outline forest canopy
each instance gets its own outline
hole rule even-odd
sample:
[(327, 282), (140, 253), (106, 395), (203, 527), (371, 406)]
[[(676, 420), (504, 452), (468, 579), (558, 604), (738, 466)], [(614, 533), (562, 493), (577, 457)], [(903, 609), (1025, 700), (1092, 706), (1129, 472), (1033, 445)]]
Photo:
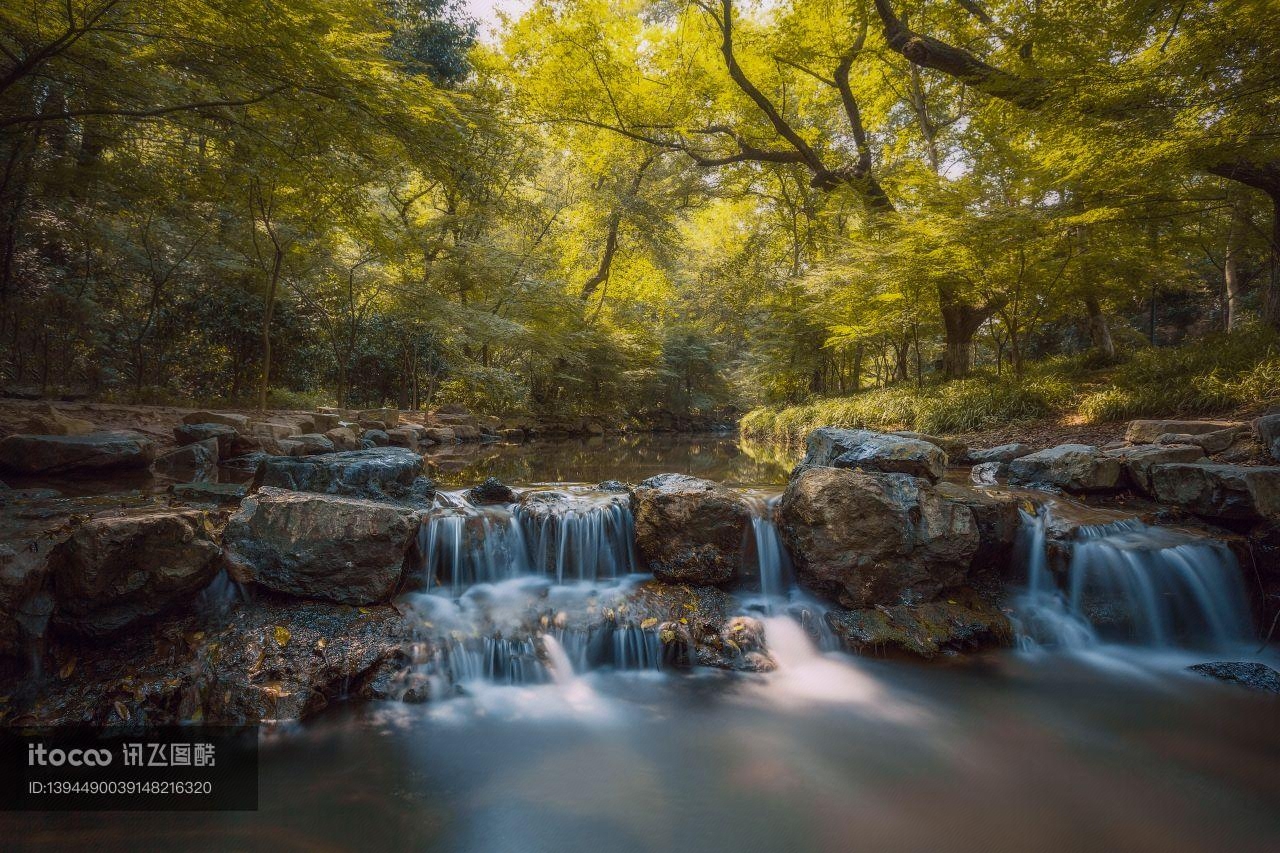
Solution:
[(704, 413), (895, 389), (930, 395), (990, 376), (1020, 388), (1044, 382), (1045, 365), (1128, 369), (1136, 377), (1148, 351), (1220, 334), (1273, 359), (1280, 310), (1280, 19), (1272, 0), (788, 0), (540, 0), (488, 39), (454, 0), (0, 0), (0, 322), (4, 385), (130, 401), (220, 401), (251, 405), (393, 403), (410, 409), (456, 403), (493, 414), (625, 416), (658, 410)]

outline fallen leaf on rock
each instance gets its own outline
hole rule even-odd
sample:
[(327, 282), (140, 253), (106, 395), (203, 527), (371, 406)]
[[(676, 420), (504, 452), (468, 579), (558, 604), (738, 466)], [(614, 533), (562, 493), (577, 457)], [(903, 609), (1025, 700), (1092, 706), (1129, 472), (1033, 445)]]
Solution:
[(282, 626), (275, 626), (273, 630), (274, 637), (278, 645), (283, 648), (289, 643), (291, 636), (290, 630)]

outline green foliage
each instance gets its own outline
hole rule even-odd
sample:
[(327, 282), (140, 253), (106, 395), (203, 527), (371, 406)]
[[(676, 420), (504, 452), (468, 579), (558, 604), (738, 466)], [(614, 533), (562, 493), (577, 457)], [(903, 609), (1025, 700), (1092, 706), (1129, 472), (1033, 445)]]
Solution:
[(1107, 387), (1085, 395), (1079, 405), (1079, 413), (1088, 422), (1101, 422), (1148, 416), (1207, 415), (1267, 405), (1280, 401), (1280, 334), (1264, 327), (1254, 327), (1236, 334), (1211, 336), (1202, 342), (1177, 348), (1141, 350), (1111, 374)]

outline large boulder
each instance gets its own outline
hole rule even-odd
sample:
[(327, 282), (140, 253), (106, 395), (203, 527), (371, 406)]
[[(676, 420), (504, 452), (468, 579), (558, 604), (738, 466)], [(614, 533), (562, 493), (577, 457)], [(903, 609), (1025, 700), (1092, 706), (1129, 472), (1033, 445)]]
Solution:
[(346, 427), (332, 427), (323, 434), (332, 443), (333, 449), (340, 452), (362, 449), (360, 438), (353, 429)]
[(151, 441), (140, 434), (129, 432), (99, 432), (81, 436), (31, 435), (19, 434), (0, 439), (0, 468), (27, 474), (59, 474), (148, 468), (155, 458), (155, 448)]
[(244, 500), (239, 511), (230, 519), (224, 533), (226, 556), (234, 578), (292, 595), (358, 605), (386, 601), (397, 590), (403, 576), (407, 557), (415, 543), (421, 515), (413, 509), (394, 504), (265, 487)]
[(180, 447), (157, 456), (154, 463), (156, 470), (166, 473), (188, 473), (197, 472), (205, 475), (219, 464), (219, 443), (217, 438), (212, 437), (207, 439)]
[(912, 606), (898, 605), (857, 610), (833, 610), (824, 615), (827, 625), (847, 650), (859, 654), (882, 654), (888, 652), (899, 652), (930, 659), (940, 654), (1012, 645), (1014, 633), (1008, 618), (1000, 609), (967, 589), (953, 592), (945, 599)]
[(239, 433), (249, 432), (250, 417), (246, 415), (234, 413), (216, 412), (201, 410), (183, 415), (182, 422), (189, 425), (202, 424), (220, 424), (233, 428)]
[(305, 456), (332, 453), (336, 449), (333, 441), (325, 435), (314, 433), (305, 433), (292, 436), (280, 442), (281, 445), (287, 447), (291, 456)]
[(50, 435), (87, 435), (95, 431), (96, 427), (92, 422), (66, 415), (48, 403), (43, 403), (32, 410), (25, 424), (24, 431), (31, 434)]
[(1273, 458), (1280, 460), (1280, 411), (1265, 414), (1254, 423), (1254, 433), (1259, 442), (1269, 451)]
[(729, 584), (741, 571), (743, 545), (751, 523), (751, 509), (741, 496), (713, 482), (681, 474), (663, 474), (643, 481), (632, 492), (631, 501), (635, 524), (637, 550), (657, 578), (665, 582), (716, 585)]
[(169, 511), (93, 519), (77, 527), (70, 537), (52, 550), (49, 561), (55, 603), (53, 621), (58, 630), (81, 637), (100, 638), (125, 630), (185, 601), (209, 584), (218, 570), (220, 550), (205, 512), (189, 510), (177, 512)]
[(235, 428), (223, 424), (205, 423), (198, 424), (182, 424), (174, 428), (173, 432), (176, 443), (180, 446), (185, 446), (212, 438), (217, 440), (220, 457), (229, 458), (235, 455), (236, 441), (239, 434)]
[(1160, 436), (1166, 434), (1189, 435), (1198, 435), (1215, 432), (1229, 428), (1239, 428), (1247, 426), (1239, 422), (1218, 420), (1134, 420), (1127, 425), (1125, 439), (1134, 444), (1145, 444), (1156, 443)]
[(963, 582), (980, 544), (980, 535), (973, 511), (966, 505), (946, 498), (923, 480), (900, 474), (883, 474), (831, 468), (812, 468), (793, 477), (778, 507), (779, 531), (793, 558), (798, 582), (854, 610), (882, 604), (916, 603)]
[(1202, 448), (1194, 444), (1174, 444), (1168, 445), (1152, 444), (1121, 448), (1106, 451), (1107, 455), (1120, 459), (1129, 483), (1143, 494), (1152, 495), (1151, 473), (1154, 466), (1173, 463), (1191, 463), (1206, 459)]
[(407, 448), (412, 451), (417, 451), (419, 444), (419, 435), (417, 430), (408, 428), (394, 428), (386, 430), (386, 434), (391, 446)]
[(1108, 455), (1093, 446), (1076, 444), (1064, 444), (1015, 459), (1010, 462), (1009, 479), (1011, 484), (1038, 487), (1051, 487), (1070, 492), (1095, 492), (1116, 490), (1122, 487), (1122, 465), (1119, 459)]
[(866, 430), (854, 430), (826, 427), (812, 431), (808, 436), (806, 455), (796, 469), (796, 473), (815, 467), (858, 468), (868, 471), (909, 474), (937, 482), (944, 476), (948, 460), (947, 455), (940, 447), (920, 439)]
[(434, 485), (422, 475), (423, 458), (405, 448), (373, 448), (307, 457), (270, 457), (263, 459), (256, 472), (254, 483), (256, 487), (268, 487), (379, 500), (388, 500), (424, 504), (429, 503), (434, 493)]
[(1182, 463), (1157, 465), (1151, 471), (1152, 490), (1157, 501), (1180, 506), (1197, 515), (1212, 519), (1248, 521), (1280, 519), (1280, 466), (1258, 467)]

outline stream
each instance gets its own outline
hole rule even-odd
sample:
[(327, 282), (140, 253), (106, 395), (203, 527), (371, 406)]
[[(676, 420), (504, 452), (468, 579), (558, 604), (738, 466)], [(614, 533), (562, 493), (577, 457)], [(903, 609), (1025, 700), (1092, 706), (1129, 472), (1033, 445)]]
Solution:
[[(429, 702), (336, 707), (312, 722), (263, 729), (258, 813), (9, 815), (0, 821), (6, 850), (77, 846), (190, 850), (699, 851), (991, 850), (1274, 851), (1280, 846), (1280, 730), (1277, 699), (1188, 674), (1185, 666), (1210, 660), (1277, 660), (1271, 649), (1260, 654), (1239, 567), (1224, 545), (1189, 533), (1105, 521), (1082, 527), (1062, 583), (1052, 580), (1044, 541), (1047, 513), (1025, 515), (1020, 548), (1027, 583), (1012, 605), (1018, 648), (927, 663), (846, 655), (821, 631), (805, 630), (795, 616), (821, 610), (795, 583), (769, 509), (786, 482), (787, 461), (745, 452), (732, 437), (643, 437), (450, 449), (429, 459), (444, 489), (420, 534), (422, 590), (405, 596), (400, 606), (445, 639), (415, 663), (433, 698)], [(593, 488), (600, 480), (636, 481), (664, 471), (695, 474), (743, 489), (756, 513), (750, 539), (757, 574), (737, 596), (739, 609), (762, 620), (777, 670), (753, 674), (673, 667), (653, 627), (576, 620), (637, 583), (626, 495)], [(521, 489), (546, 490), (556, 510), (542, 513), (539, 504), (471, 507), (461, 489), (491, 474)], [(533, 637), (522, 631), (532, 602), (551, 617)], [(1050, 513), (1077, 509), (1066, 500)]]

